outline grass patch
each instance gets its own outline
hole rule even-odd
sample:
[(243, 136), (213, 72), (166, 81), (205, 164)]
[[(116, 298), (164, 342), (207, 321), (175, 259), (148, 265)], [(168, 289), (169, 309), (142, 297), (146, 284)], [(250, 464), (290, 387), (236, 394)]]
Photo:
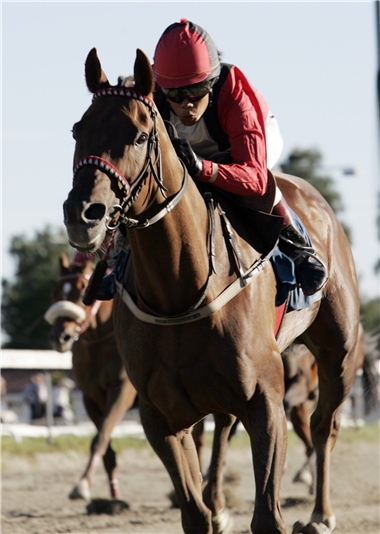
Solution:
[[(26, 438), (19, 442), (11, 437), (3, 437), (1, 444), (2, 454), (6, 453), (26, 457), (31, 459), (35, 458), (37, 454), (41, 454), (58, 452), (67, 453), (73, 452), (86, 455), (86, 457), (89, 453), (92, 437), (85, 437), (69, 435), (53, 437), (53, 443), (49, 444), (46, 438)], [(127, 448), (132, 448), (136, 449), (141, 448), (148, 447), (146, 440), (132, 437), (127, 437), (123, 438), (112, 438), (112, 446), (116, 453), (120, 453)]]
[[(378, 421), (373, 423), (367, 424), (362, 427), (357, 429), (353, 428), (341, 428), (338, 437), (338, 443), (352, 443), (361, 441), (366, 443), (370, 442), (375, 443), (380, 441), (380, 429)], [(231, 447), (250, 447), (250, 441), (247, 432), (241, 431), (234, 436), (231, 442)], [(298, 445), (302, 443), (300, 439), (292, 429), (288, 433), (288, 447), (290, 448)], [(212, 435), (210, 433), (210, 443), (212, 439)]]
[[(85, 437), (70, 435), (64, 435), (53, 438), (53, 444), (48, 443), (47, 438), (26, 438), (19, 442), (11, 437), (3, 437), (1, 441), (1, 450), (4, 455), (4, 453), (21, 456), (32, 459), (38, 454), (52, 453), (56, 452), (82, 454), (88, 456), (92, 437)], [(377, 443), (380, 439), (380, 430), (378, 422), (374, 422), (366, 425), (359, 429), (347, 428), (342, 428), (339, 433), (338, 439), (338, 443), (354, 443), (359, 441)], [(136, 449), (149, 448), (150, 446), (146, 440), (133, 437), (124, 437), (122, 438), (112, 438), (112, 446), (116, 453), (120, 454), (124, 449)], [(236, 433), (229, 445), (234, 448), (241, 448), (250, 447), (250, 441), (248, 435), (244, 430)], [(302, 444), (302, 443), (294, 431), (288, 431), (288, 448)], [(213, 436), (212, 432), (206, 432), (206, 446), (211, 448)]]
[(370, 442), (374, 443), (379, 442), (380, 436), (380, 428), (378, 422), (373, 422), (362, 427), (358, 429), (350, 428), (341, 428), (339, 432), (338, 442), (348, 443), (352, 443), (360, 441), (366, 442)]

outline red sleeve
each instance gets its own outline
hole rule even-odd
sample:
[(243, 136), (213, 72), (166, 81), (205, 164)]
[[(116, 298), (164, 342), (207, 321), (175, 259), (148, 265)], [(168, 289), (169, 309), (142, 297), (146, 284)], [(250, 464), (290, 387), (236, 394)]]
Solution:
[[(218, 110), (219, 120), (223, 130), (227, 133), (231, 147), (232, 164), (218, 164), (218, 175), (213, 184), (230, 192), (244, 195), (263, 195), (267, 188), (267, 165), (265, 127), (265, 122), (268, 112), (268, 106), (263, 97), (255, 90), (237, 67), (233, 66), (225, 82), (220, 91), (218, 102)], [(212, 161), (203, 160), (203, 172), (199, 180), (208, 181), (212, 175)]]

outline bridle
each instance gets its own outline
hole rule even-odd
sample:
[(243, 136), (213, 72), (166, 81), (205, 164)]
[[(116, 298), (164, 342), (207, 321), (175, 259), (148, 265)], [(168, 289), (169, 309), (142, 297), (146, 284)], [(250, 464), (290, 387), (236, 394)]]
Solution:
[[(87, 331), (93, 319), (97, 314), (102, 303), (101, 301), (97, 300), (90, 306), (85, 308), (86, 316), (80, 323), (77, 319), (72, 319), (77, 325), (75, 332), (76, 333), (72, 336), (75, 342)], [(60, 277), (57, 283), (60, 283), (77, 279), (83, 278), (89, 282), (90, 275), (87, 275), (81, 272), (71, 273)], [(56, 301), (55, 305), (60, 302), (70, 302), (77, 307), (83, 309), (81, 305), (76, 303), (83, 301), (84, 291), (81, 291), (79, 295), (77, 302), (73, 301), (64, 298), (60, 300)], [(113, 330), (110, 334), (107, 334), (107, 338), (113, 334)], [(66, 313), (62, 312), (62, 317), (64, 317)], [(54, 303), (49, 309), (49, 310), (54, 307)]]
[(95, 155), (86, 156), (80, 159), (73, 172), (73, 184), (80, 171), (86, 166), (95, 166), (108, 176), (110, 180), (116, 179), (120, 185), (124, 195), (121, 203), (112, 206), (106, 217), (106, 226), (108, 231), (113, 232), (122, 224), (129, 228), (142, 229), (157, 222), (174, 208), (184, 194), (188, 181), (188, 175), (186, 167), (182, 163), (184, 176), (181, 188), (174, 196), (171, 201), (165, 201), (165, 206), (154, 216), (149, 219), (142, 220), (132, 219), (127, 216), (128, 211), (136, 200), (148, 176), (152, 175), (157, 185), (157, 189), (145, 211), (150, 207), (159, 190), (166, 200), (166, 189), (163, 183), (161, 152), (159, 145), (157, 126), (157, 109), (154, 101), (142, 94), (128, 88), (117, 86), (112, 86), (96, 91), (93, 96), (93, 101), (102, 96), (123, 96), (137, 100), (148, 106), (153, 122), (153, 127), (148, 140), (147, 153), (143, 168), (135, 180), (131, 184), (119, 169), (107, 160)]

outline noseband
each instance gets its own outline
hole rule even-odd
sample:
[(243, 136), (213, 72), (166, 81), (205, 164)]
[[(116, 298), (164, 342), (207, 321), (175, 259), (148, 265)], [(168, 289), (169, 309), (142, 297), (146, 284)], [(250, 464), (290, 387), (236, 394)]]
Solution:
[[(80, 171), (86, 166), (95, 166), (108, 176), (110, 180), (115, 179), (118, 181), (122, 188), (124, 195), (123, 199), (120, 204), (115, 205), (111, 207), (112, 212), (107, 214), (106, 221), (106, 226), (109, 231), (115, 231), (122, 222), (127, 228), (144, 228), (155, 223), (172, 210), (184, 194), (188, 179), (188, 174), (186, 169), (182, 162), (184, 173), (184, 177), (182, 187), (172, 200), (168, 202), (162, 210), (152, 218), (141, 221), (127, 217), (127, 212), (136, 200), (148, 175), (152, 174), (158, 186), (155, 194), (146, 209), (148, 209), (160, 189), (162, 194), (166, 199), (165, 188), (162, 177), (161, 154), (159, 145), (156, 118), (158, 112), (154, 101), (142, 94), (132, 90), (122, 87), (113, 86), (102, 89), (94, 93), (93, 97), (93, 101), (101, 96), (123, 96), (137, 100), (144, 104), (149, 108), (153, 122), (153, 128), (148, 140), (147, 156), (142, 170), (134, 182), (131, 184), (119, 169), (106, 160), (98, 156), (92, 155), (81, 158), (73, 172), (73, 183)], [(119, 217), (117, 222), (111, 226), (112, 221), (119, 212)]]
[[(77, 302), (67, 299), (63, 295), (61, 299), (52, 304), (45, 313), (45, 319), (49, 324), (53, 325), (55, 321), (58, 317), (67, 317), (78, 324), (76, 330), (72, 337), (76, 341), (89, 327), (93, 318), (98, 312), (102, 301), (97, 300), (89, 307), (83, 308), (78, 302), (83, 301), (84, 292), (79, 294), (79, 297)], [(89, 281), (90, 276), (80, 272), (76, 272), (61, 276), (57, 283), (63, 282), (79, 278), (83, 278)], [(67, 306), (65, 309), (65, 304), (68, 304), (70, 313), (68, 313)]]

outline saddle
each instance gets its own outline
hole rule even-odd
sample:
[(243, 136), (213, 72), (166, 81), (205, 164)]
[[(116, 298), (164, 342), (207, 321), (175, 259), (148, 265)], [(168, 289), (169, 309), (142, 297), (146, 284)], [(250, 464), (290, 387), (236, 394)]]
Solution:
[(276, 183), (274, 175), (268, 169), (268, 188), (264, 195), (259, 197), (239, 195), (222, 190), (208, 183), (197, 182), (198, 187), (204, 196), (205, 192), (211, 192), (215, 202), (218, 202), (226, 213), (228, 219), (236, 221), (241, 220), (249, 235), (250, 244), (261, 254), (266, 255), (273, 249), (279, 237), (283, 222), (283, 218), (276, 215), (270, 214), (273, 208), (276, 189)]
[(208, 184), (199, 184), (200, 189), (211, 191), (214, 199), (220, 202), (229, 219), (236, 221), (242, 221), (245, 228), (249, 235), (248, 241), (259, 253), (265, 256), (271, 253), (271, 262), (277, 281), (276, 307), (286, 303), (287, 311), (300, 310), (308, 307), (322, 298), (322, 291), (318, 291), (313, 295), (305, 296), (302, 290), (297, 284), (294, 263), (292, 259), (281, 251), (277, 245), (283, 222), (283, 218), (272, 214), (276, 189), (276, 180), (274, 174), (268, 169), (268, 189), (264, 196), (257, 197), (237, 195), (220, 189)]

